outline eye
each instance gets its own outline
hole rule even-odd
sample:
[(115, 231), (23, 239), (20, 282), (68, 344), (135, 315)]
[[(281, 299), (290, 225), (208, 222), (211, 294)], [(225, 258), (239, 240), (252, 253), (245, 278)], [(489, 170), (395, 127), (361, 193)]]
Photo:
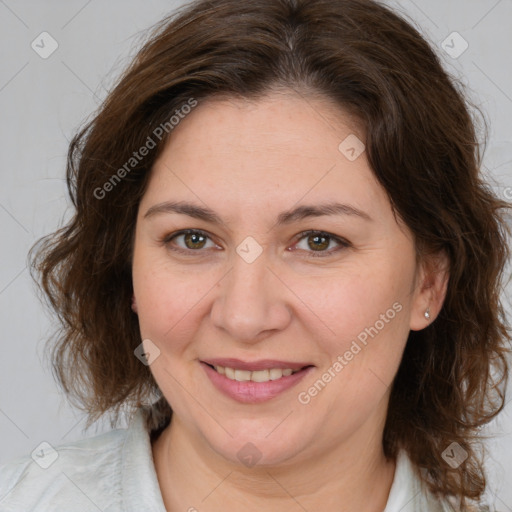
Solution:
[[(331, 234), (321, 231), (309, 230), (303, 232), (298, 235), (299, 243), (302, 239), (306, 239), (307, 248), (299, 248), (308, 252), (311, 252), (310, 256), (315, 257), (324, 257), (329, 256), (345, 248), (349, 248), (351, 244), (347, 241)], [(333, 241), (338, 244), (338, 248), (328, 251), (326, 250)], [(308, 248), (313, 250), (308, 251)], [(297, 247), (296, 243), (295, 247)]]
[[(198, 251), (206, 247), (206, 241), (211, 238), (204, 232), (200, 230), (187, 229), (166, 236), (162, 241), (169, 249), (179, 252), (185, 253), (189, 253), (192, 251)], [(182, 238), (184, 246), (173, 246), (172, 241)], [(212, 242), (213, 247), (217, 246)]]
[[(306, 240), (307, 247), (298, 247), (297, 241), (291, 250), (295, 250), (298, 248), (303, 251), (309, 252), (311, 257), (325, 257), (351, 246), (349, 242), (341, 238), (322, 231), (309, 230), (300, 233), (296, 236), (298, 241)], [(160, 241), (170, 250), (190, 255), (193, 252), (201, 252), (201, 249), (214, 248), (219, 246), (212, 242), (210, 236), (204, 231), (192, 229), (188, 229), (167, 235)], [(339, 246), (333, 250), (326, 250), (333, 242)], [(184, 245), (179, 245), (174, 241), (182, 239)], [(211, 245), (208, 248), (207, 241), (210, 240)]]

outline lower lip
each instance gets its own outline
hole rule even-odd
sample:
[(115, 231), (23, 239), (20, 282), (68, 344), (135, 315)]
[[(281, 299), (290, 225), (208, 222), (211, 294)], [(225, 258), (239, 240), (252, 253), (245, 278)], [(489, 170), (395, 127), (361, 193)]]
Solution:
[(235, 400), (244, 403), (260, 403), (271, 399), (294, 386), (306, 376), (314, 367), (308, 367), (288, 376), (284, 376), (279, 379), (265, 382), (241, 381), (232, 380), (219, 373), (205, 363), (201, 362), (203, 368), (215, 387), (226, 395)]

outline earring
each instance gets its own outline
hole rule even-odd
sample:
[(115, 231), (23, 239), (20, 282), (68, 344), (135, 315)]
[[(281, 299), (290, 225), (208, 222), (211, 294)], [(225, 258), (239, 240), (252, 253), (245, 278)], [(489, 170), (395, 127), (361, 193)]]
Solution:
[(425, 318), (428, 320), (430, 320), (431, 317), (430, 312), (430, 308), (427, 308), (427, 309), (424, 314)]

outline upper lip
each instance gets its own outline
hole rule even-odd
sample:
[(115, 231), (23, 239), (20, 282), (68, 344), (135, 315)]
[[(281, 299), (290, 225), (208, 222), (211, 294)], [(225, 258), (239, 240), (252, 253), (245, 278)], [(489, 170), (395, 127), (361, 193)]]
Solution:
[(245, 361), (234, 358), (212, 358), (210, 359), (201, 361), (213, 366), (219, 366), (250, 371), (255, 371), (276, 368), (298, 370), (306, 366), (312, 366), (312, 364), (307, 362), (292, 362), (277, 360), (266, 359), (253, 361)]

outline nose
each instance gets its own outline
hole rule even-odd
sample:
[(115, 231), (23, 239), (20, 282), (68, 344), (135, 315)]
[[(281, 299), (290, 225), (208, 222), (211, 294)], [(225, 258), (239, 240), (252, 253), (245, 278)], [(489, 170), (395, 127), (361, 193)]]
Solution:
[(285, 329), (291, 320), (291, 308), (287, 301), (292, 294), (277, 276), (277, 272), (270, 267), (268, 259), (264, 251), (255, 261), (249, 263), (242, 258), (235, 254), (232, 268), (219, 283), (216, 296), (212, 305), (211, 316), (214, 325), (228, 333), (230, 337), (240, 343), (251, 344), (256, 343), (269, 335), (271, 331), (279, 331)]

